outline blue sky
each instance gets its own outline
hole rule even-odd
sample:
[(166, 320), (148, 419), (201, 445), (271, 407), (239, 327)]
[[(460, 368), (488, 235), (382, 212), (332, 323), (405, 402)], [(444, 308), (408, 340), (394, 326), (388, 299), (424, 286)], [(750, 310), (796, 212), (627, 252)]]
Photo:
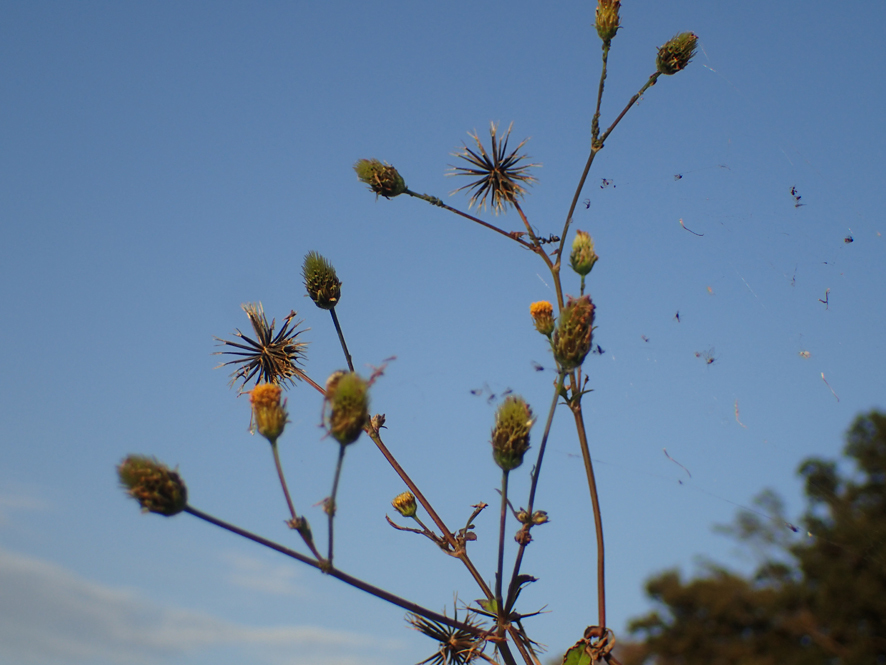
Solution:
[[(552, 362), (527, 313), (530, 302), (554, 297), (542, 262), (501, 237), (414, 199), (375, 200), (350, 169), (356, 158), (375, 157), (397, 165), (411, 188), (468, 207), (445, 172), (469, 131), (509, 125), (541, 168), (523, 209), (542, 234), (559, 233), (587, 153), (600, 60), (591, 3), (474, 3), (0, 3), (0, 252), (0, 343), (6, 349), (0, 399), (0, 658), (4, 663), (349, 665), (418, 662), (433, 646), (402, 623), (402, 611), (190, 517), (143, 516), (118, 488), (113, 467), (129, 452), (146, 453), (180, 468), (194, 506), (295, 547), (267, 443), (248, 434), (249, 404), (230, 390), (212, 339), (249, 326), (240, 304), (259, 301), (278, 322), (294, 308), (310, 329), (307, 371), (319, 383), (344, 364), (329, 317), (304, 298), (299, 266), (310, 249), (330, 258), (344, 284), (339, 314), (358, 369), (397, 356), (373, 390), (373, 411), (387, 414), (386, 442), (450, 524), (460, 524), (480, 500), (494, 505), (499, 475), (488, 450), (496, 396), (511, 388), (543, 413), (554, 376), (532, 369)], [(585, 362), (591, 379), (585, 410), (604, 514), (609, 622), (621, 639), (627, 619), (648, 610), (641, 585), (651, 574), (672, 566), (691, 573), (700, 555), (746, 570), (754, 561), (712, 530), (767, 486), (782, 493), (792, 519), (802, 507), (795, 468), (807, 455), (837, 456), (848, 423), (860, 412), (886, 406), (884, 201), (883, 3), (767, 2), (626, 2), (610, 61), (602, 121), (605, 127), (652, 72), (656, 47), (681, 30), (697, 32), (702, 46), (689, 69), (652, 87), (612, 135), (591, 173), (573, 226), (593, 234), (600, 259), (587, 285), (598, 309), (595, 339), (606, 352)], [(479, 597), (464, 570), (426, 541), (388, 528), (389, 500), (405, 488), (366, 439), (348, 449), (336, 528), (336, 562), (343, 570), (435, 609)], [(552, 522), (536, 532), (523, 569), (541, 580), (523, 594), (525, 612), (547, 606), (526, 628), (553, 653), (571, 645), (596, 618), (593, 530), (574, 432), (559, 411), (538, 492)], [(318, 502), (328, 495), (337, 448), (321, 436), (319, 395), (302, 384), (288, 393), (292, 422), (279, 444), (296, 503), (325, 538)], [(473, 557), (490, 579), (495, 558), (495, 519), (489, 510), (478, 518)], [(514, 503), (525, 502), (529, 464), (511, 476)], [(514, 213), (492, 219), (508, 229), (520, 228)], [(566, 274), (565, 290), (576, 295), (579, 280)], [(712, 365), (694, 355), (714, 349)]]

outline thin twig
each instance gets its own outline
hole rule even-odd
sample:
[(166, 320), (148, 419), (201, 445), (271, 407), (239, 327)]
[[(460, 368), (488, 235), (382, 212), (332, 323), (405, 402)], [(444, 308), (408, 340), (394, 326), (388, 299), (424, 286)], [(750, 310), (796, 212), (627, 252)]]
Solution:
[(374, 586), (330, 566), (324, 566), (323, 562), (319, 562), (288, 548), (212, 516), (187, 504), (184, 511), (198, 518), (304, 563), (342, 581), (347, 584), (404, 609), (431, 620), (480, 636), (484, 631), (479, 627), (457, 621), (442, 614), (433, 611)]
[[(565, 374), (560, 372), (556, 383), (552, 402), (549, 411), (536, 462), (531, 474), (531, 485), (527, 509), (527, 513), (531, 516), (534, 509), (534, 503), (538, 480), (546, 446), (555, 411), (565, 379)], [(504, 609), (505, 615), (509, 614), (516, 599), (516, 595), (519, 585), (517, 581), (519, 574), (526, 543), (521, 542), (517, 554), (512, 575), (509, 584), (507, 599)]]
[(341, 471), (346, 448), (346, 445), (340, 444), (339, 454), (336, 467), (331, 495), (327, 502), (325, 507), (328, 517), (328, 556), (327, 558), (329, 565), (332, 565), (333, 557), (333, 530), (334, 518), (336, 510), (336, 498)]
[(499, 535), (497, 567), (495, 586), (495, 597), (497, 605), (496, 609), (500, 618), (504, 618), (504, 605), (502, 595), (503, 562), (506, 521), (508, 510), (508, 503), (507, 499), (509, 470), (502, 470), (502, 477), (501, 502), (500, 514)]
[(528, 249), (535, 251), (534, 246), (523, 239), (513, 232), (508, 232), (469, 214), (445, 204), (440, 198), (429, 195), (416, 193), (408, 189), (404, 192), (415, 198), (423, 200), (436, 206), (447, 210), (514, 240)]
[(334, 307), (329, 310), (336, 330), (350, 371), (354, 373), (354, 368), (351, 356), (348, 350), (338, 318)]
[[(295, 510), (288, 488), (280, 460), (278, 448), (275, 440), (271, 445), (272, 450), (278, 475), (292, 518), (290, 525), (295, 525), (299, 523), (299, 518)], [(310, 540), (299, 528), (299, 532), (306, 545), (310, 548), (312, 552), (319, 561), (322, 558), (311, 538)]]

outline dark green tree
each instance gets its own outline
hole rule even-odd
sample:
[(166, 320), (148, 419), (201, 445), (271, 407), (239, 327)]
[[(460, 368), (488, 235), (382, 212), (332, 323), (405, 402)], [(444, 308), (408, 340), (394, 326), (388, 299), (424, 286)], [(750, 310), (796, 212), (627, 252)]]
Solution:
[(805, 665), (809, 664), (848, 665), (886, 664), (886, 414), (875, 411), (858, 417), (848, 431), (844, 455), (849, 465), (811, 457), (801, 463), (798, 472), (805, 480), (806, 509), (799, 528), (784, 520), (781, 499), (769, 490), (755, 499), (760, 511), (742, 511), (726, 531), (757, 551), (760, 563), (752, 575), (745, 577), (709, 562), (698, 577), (684, 581), (677, 571), (667, 571), (649, 580), (645, 591), (658, 607), (629, 624), (634, 641), (620, 646), (618, 658), (625, 665)]

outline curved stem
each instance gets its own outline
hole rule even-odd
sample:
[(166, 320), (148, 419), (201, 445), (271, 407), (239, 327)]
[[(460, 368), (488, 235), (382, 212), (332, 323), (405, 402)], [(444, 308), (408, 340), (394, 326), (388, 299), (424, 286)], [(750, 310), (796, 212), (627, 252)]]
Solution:
[(333, 482), (332, 493), (325, 507), (328, 517), (328, 554), (327, 561), (331, 567), (333, 560), (333, 532), (334, 518), (336, 510), (336, 498), (341, 471), (346, 448), (345, 445), (340, 444), (339, 454)]
[(594, 517), (597, 545), (597, 575), (598, 609), (598, 626), (606, 628), (605, 583), (605, 565), (603, 531), (601, 513), (592, 462), (590, 455), (580, 402), (576, 401), (571, 407), (575, 420), (591, 498)]
[(532, 244), (527, 242), (512, 232), (508, 232), (469, 214), (461, 211), (446, 204), (439, 198), (429, 195), (416, 193), (408, 189), (404, 192), (410, 196), (420, 199), (454, 213), (511, 239), (514, 240), (528, 249), (535, 250)]
[(433, 611), (374, 586), (334, 568), (330, 567), (324, 567), (322, 563), (286, 547), (216, 518), (187, 504), (184, 511), (198, 518), (304, 563), (344, 582), (349, 585), (411, 612), (429, 619), (479, 636), (484, 632), (482, 629), (453, 619)]
[(351, 356), (348, 350), (338, 318), (334, 307), (329, 310), (336, 330), (348, 365), (350, 371), (354, 373), (354, 368)]

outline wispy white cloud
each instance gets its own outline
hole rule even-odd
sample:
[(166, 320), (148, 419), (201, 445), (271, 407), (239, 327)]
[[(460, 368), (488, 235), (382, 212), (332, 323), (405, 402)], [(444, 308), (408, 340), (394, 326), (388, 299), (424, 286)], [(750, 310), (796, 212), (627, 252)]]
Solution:
[(226, 577), (228, 582), (250, 591), (275, 595), (296, 596), (304, 595), (303, 589), (298, 585), (299, 572), (297, 568), (289, 564), (274, 564), (254, 556), (248, 556), (240, 553), (228, 552), (221, 557), (230, 567), (230, 571)]
[(12, 513), (24, 511), (41, 511), (46, 510), (50, 507), (50, 503), (45, 499), (36, 494), (32, 488), (24, 486), (17, 486), (13, 487), (7, 486), (0, 492), (0, 526), (6, 524), (9, 520)]
[(204, 663), (211, 662), (217, 664), (249, 662), (258, 665), (361, 665), (399, 661), (397, 642), (354, 633), (307, 626), (254, 627), (229, 622), (200, 611), (161, 606), (145, 599), (136, 591), (109, 587), (84, 579), (55, 564), (0, 549), (0, 662), (12, 665), (139, 665)]

